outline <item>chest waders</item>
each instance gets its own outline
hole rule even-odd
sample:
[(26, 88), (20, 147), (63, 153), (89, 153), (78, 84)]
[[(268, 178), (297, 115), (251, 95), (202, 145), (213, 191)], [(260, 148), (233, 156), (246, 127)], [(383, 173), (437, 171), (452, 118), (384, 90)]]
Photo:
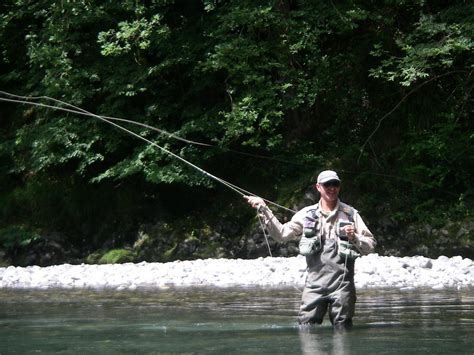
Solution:
[[(300, 324), (321, 324), (325, 314), (329, 309), (329, 319), (334, 326), (347, 326), (351, 324), (355, 306), (356, 297), (354, 283), (354, 261), (360, 255), (349, 241), (340, 240), (343, 236), (338, 229), (343, 223), (354, 223), (355, 210), (351, 207), (345, 206), (340, 207), (333, 218), (337, 219), (332, 223), (337, 229), (333, 234), (329, 231), (329, 235), (325, 235), (327, 230), (319, 216), (319, 205), (307, 212), (303, 220), (303, 234), (299, 243), (300, 253), (306, 257), (308, 272), (305, 287), (303, 291), (298, 320)], [(345, 218), (340, 217), (339, 212), (343, 212)]]

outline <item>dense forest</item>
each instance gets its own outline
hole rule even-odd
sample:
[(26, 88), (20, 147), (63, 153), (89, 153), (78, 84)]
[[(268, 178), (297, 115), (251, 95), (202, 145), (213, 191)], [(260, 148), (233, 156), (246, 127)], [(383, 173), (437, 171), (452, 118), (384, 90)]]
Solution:
[[(377, 252), (384, 255), (451, 255), (474, 256), (473, 122), (474, 8), (471, 1), (385, 0), (378, 1), (250, 0), (35, 0), (3, 0), (0, 7), (0, 266), (88, 262), (92, 263), (158, 261), (214, 257), (250, 258), (269, 255), (256, 214), (239, 194), (182, 161), (177, 156), (215, 176), (294, 210), (318, 200), (311, 186), (317, 173), (328, 168), (338, 171), (343, 181), (341, 199), (357, 208), (378, 240)], [(270, 243), (274, 255), (295, 255), (296, 248)], [(291, 217), (291, 212), (271, 207), (282, 220)], [(101, 117), (119, 118), (127, 121), (105, 120)]]

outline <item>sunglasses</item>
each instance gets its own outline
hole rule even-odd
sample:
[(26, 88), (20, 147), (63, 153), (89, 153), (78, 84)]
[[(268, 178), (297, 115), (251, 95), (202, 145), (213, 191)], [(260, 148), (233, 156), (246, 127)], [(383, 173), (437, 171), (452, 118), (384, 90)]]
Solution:
[(340, 181), (336, 180), (331, 180), (329, 181), (321, 184), (326, 188), (331, 187), (340, 187)]

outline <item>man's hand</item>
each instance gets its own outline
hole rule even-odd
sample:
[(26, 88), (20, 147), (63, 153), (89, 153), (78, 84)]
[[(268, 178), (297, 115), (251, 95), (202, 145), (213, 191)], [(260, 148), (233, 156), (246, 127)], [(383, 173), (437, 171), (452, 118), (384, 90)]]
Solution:
[(258, 208), (267, 206), (266, 205), (266, 204), (262, 198), (255, 196), (244, 196), (244, 197), (247, 201), (253, 208)]
[(342, 230), (344, 231), (347, 236), (349, 241), (353, 241), (355, 236), (355, 229), (354, 224), (350, 224), (343, 227)]

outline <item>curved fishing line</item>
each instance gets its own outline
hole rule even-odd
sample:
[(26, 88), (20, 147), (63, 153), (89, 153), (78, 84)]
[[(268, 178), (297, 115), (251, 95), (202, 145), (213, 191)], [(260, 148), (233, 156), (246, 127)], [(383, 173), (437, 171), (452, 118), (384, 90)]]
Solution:
[[(0, 94), (16, 98), (19, 101), (14, 101), (12, 102), (28, 103), (32, 103), (26, 100), (49, 100), (64, 106), (72, 108), (70, 109), (64, 109), (70, 112), (77, 113), (94, 116), (99, 116), (91, 112), (69, 103), (65, 102), (64, 101), (46, 96), (22, 96), (9, 93), (0, 90)], [(213, 145), (190, 140), (181, 137), (177, 135), (158, 128), (147, 124), (132, 120), (114, 117), (99, 115), (101, 117), (109, 120), (118, 121), (124, 122), (136, 125), (155, 131), (161, 134), (166, 135), (171, 138), (182, 141), (186, 143), (203, 146), (213, 147)], [(52, 106), (55, 108), (61, 110), (62, 108), (56, 106)], [(47, 108), (53, 108), (48, 105)], [(22, 101), (25, 100), (26, 102)]]
[[(225, 152), (230, 152), (241, 155), (273, 161), (276, 161), (289, 164), (301, 166), (307, 166), (309, 165), (297, 162), (263, 155), (244, 152), (237, 150), (219, 146), (212, 144), (199, 142), (187, 139), (159, 128), (133, 120), (101, 115), (101, 117), (109, 120), (125, 122), (146, 128), (180, 141), (190, 144), (212, 148), (218, 148)], [(77, 110), (77, 113), (95, 115), (95, 114), (69, 103), (53, 98), (46, 96), (22, 96), (9, 93), (4, 91), (0, 91), (1, 94), (16, 98), (22, 100), (49, 100), (74, 109), (67, 112), (72, 112)], [(10, 100), (2, 100), (6, 102)]]
[(262, 230), (265, 238), (266, 243), (270, 257), (273, 257), (269, 243), (267, 235), (264, 224), (262, 220), (262, 218), (258, 212), (257, 215), (257, 216)]
[(231, 189), (242, 195), (244, 194), (238, 189), (233, 186), (227, 185), (226, 181), (211, 174), (199, 167), (176, 154), (160, 146), (154, 142), (112, 121), (98, 115), (92, 114), (87, 112), (83, 112), (49, 105), (40, 103), (37, 103), (13, 99), (6, 99), (0, 98), (0, 100), (5, 101), (21, 103), (26, 104), (59, 110), (73, 113), (82, 114), (87, 116), (91, 116), (99, 119), (124, 131), (146, 142), (179, 160), (197, 170), (210, 178), (223, 184), (227, 186)]
[[(113, 126), (146, 142), (177, 159), (200, 172), (209, 178), (221, 183), (242, 196), (250, 195), (257, 196), (257, 195), (212, 174), (185, 159), (150, 140), (122, 126), (103, 116), (97, 115), (85, 110), (59, 100), (46, 97), (33, 97), (31, 98), (15, 95), (0, 91), (1, 94), (7, 95), (12, 97), (16, 97), (16, 99), (9, 99), (0, 97), (0, 101), (24, 104), (57, 110), (63, 111), (96, 118)], [(65, 108), (42, 103), (27, 101), (29, 99), (45, 99), (45, 98), (64, 105), (75, 108), (73, 109)], [(268, 203), (277, 207), (293, 212), (295, 211), (267, 199), (263, 199)], [(122, 119), (117, 119), (125, 122), (136, 123), (138, 122)]]
[[(0, 97), (0, 101), (25, 104), (58, 110), (81, 115), (116, 121), (120, 121), (132, 124), (153, 130), (169, 137), (175, 139), (191, 144), (208, 147), (217, 147), (225, 151), (247, 156), (252, 157), (276, 161), (302, 166), (320, 168), (320, 166), (314, 166), (310, 164), (305, 164), (261, 155), (257, 155), (220, 147), (210, 144), (188, 140), (177, 135), (147, 124), (131, 120), (107, 116), (102, 116), (94, 114), (88, 111), (63, 101), (46, 96), (40, 96), (32, 97), (16, 95), (0, 90), (0, 94), (16, 98), (12, 99)], [(398, 180), (433, 189), (454, 196), (458, 195), (447, 190), (434, 187), (422, 182), (416, 181), (391, 174), (378, 173), (371, 171), (370, 174)], [(72, 108), (67, 108), (32, 102), (27, 100), (39, 100), (42, 99), (49, 100)], [(285, 210), (290, 211), (294, 213), (295, 211), (275, 203), (269, 200), (263, 199), (267, 202)], [(360, 172), (342, 169), (339, 169), (340, 173), (359, 174), (366, 172)], [(242, 191), (249, 195), (256, 196), (255, 194), (242, 189)], [(240, 189), (240, 188), (234, 185), (235, 188)]]

